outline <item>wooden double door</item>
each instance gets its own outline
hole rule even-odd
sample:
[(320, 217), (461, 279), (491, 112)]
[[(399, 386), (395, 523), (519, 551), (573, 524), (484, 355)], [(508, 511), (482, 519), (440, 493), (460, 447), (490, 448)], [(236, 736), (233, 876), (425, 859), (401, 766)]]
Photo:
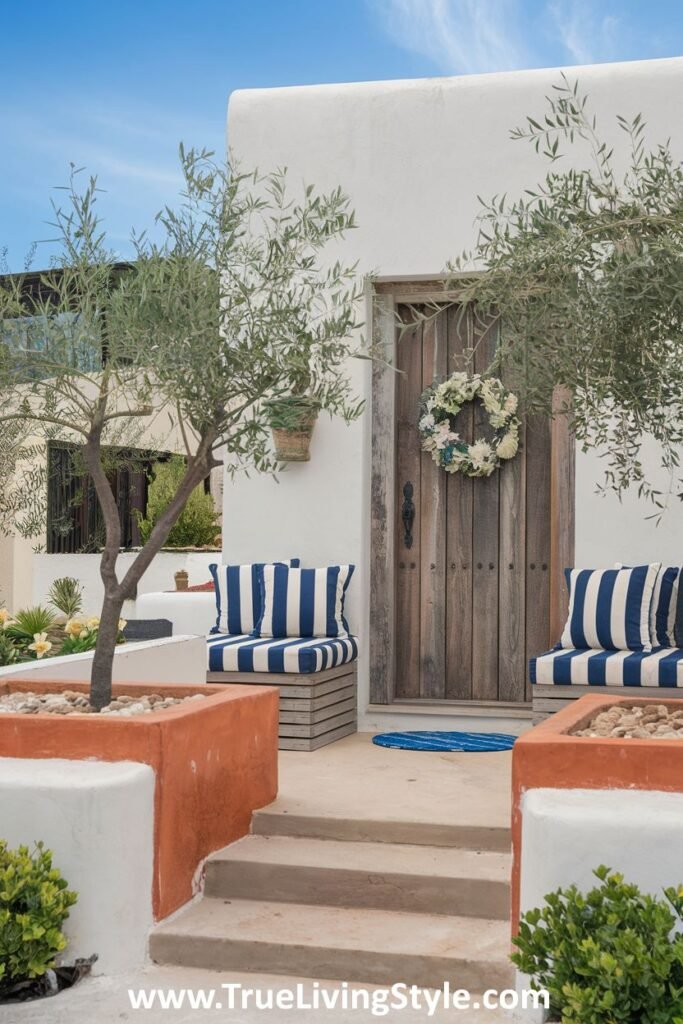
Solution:
[[(422, 449), (417, 427), (421, 392), (435, 379), (441, 380), (464, 365), (466, 352), (475, 373), (487, 370), (496, 351), (497, 328), (476, 323), (457, 306), (446, 307), (430, 319), (397, 333), (394, 407), (393, 582), (393, 700), (526, 703), (529, 699), (527, 659), (547, 649), (550, 643), (551, 591), (551, 509), (552, 421), (544, 417), (522, 423), (519, 454), (486, 479), (446, 473)], [(467, 440), (487, 434), (487, 414), (476, 403), (459, 414), (455, 429)], [(397, 305), (398, 316), (407, 324), (415, 321), (410, 307)]]

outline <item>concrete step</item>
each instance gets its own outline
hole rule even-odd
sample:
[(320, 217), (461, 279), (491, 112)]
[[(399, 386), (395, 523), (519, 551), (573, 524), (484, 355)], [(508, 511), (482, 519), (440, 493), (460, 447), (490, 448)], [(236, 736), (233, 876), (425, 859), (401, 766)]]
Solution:
[(454, 987), (480, 992), (490, 988), (505, 988), (511, 984), (513, 973), (507, 957), (509, 946), (509, 926), (504, 922), (458, 917), (243, 900), (203, 899), (153, 932), (150, 943), (151, 956), (156, 962), (223, 971), (258, 972), (390, 985), (399, 981), (424, 987), (439, 987), (448, 979)]
[(323, 905), (462, 916), (503, 920), (509, 918), (511, 858), (509, 854), (424, 846), (251, 835), (214, 854), (206, 863), (205, 896)]
[(259, 835), (299, 837), (359, 842), (405, 844), (496, 852), (510, 852), (511, 836), (509, 827), (490, 825), (449, 823), (413, 820), (393, 820), (389, 818), (354, 818), (334, 815), (328, 812), (317, 814), (296, 813), (285, 801), (280, 799), (267, 807), (255, 812), (252, 819), (252, 833)]

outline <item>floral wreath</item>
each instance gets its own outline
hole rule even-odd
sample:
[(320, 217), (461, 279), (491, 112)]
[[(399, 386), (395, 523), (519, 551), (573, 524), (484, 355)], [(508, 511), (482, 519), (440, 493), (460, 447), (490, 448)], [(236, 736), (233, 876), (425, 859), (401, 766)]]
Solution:
[[(516, 414), (518, 406), (518, 397), (506, 389), (500, 379), (477, 374), (471, 375), (464, 372), (455, 372), (442, 383), (434, 383), (423, 392), (420, 402), (421, 414), (419, 429), (423, 449), (431, 454), (435, 463), (450, 473), (460, 472), (469, 477), (489, 477), (500, 465), (501, 461), (512, 459), (518, 451), (520, 421)], [(453, 420), (465, 405), (479, 398), (488, 414), (488, 421), (495, 434), (490, 440), (481, 439), (467, 444), (453, 428)]]

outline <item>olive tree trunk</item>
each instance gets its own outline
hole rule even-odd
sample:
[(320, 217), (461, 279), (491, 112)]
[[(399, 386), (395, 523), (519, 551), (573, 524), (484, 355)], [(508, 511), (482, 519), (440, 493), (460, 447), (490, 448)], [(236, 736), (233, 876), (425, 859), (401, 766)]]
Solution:
[(158, 519), (147, 542), (139, 553), (120, 582), (116, 573), (116, 565), (121, 543), (121, 531), (117, 504), (102, 464), (101, 453), (101, 429), (93, 428), (84, 448), (85, 462), (92, 479), (105, 523), (105, 542), (100, 565), (100, 573), (104, 588), (104, 597), (91, 673), (90, 704), (98, 712), (111, 702), (114, 655), (119, 633), (119, 622), (124, 601), (135, 596), (138, 583), (156, 555), (161, 549), (194, 488), (201, 483), (217, 463), (212, 453), (214, 435), (202, 436), (196, 454), (188, 459), (187, 470), (172, 500)]

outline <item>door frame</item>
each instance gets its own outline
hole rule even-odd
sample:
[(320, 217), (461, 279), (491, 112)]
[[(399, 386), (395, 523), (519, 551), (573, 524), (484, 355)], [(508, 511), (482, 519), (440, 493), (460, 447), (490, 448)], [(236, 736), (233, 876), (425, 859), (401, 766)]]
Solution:
[[(396, 431), (395, 410), (397, 373), (395, 359), (397, 334), (396, 310), (399, 304), (458, 299), (457, 290), (446, 291), (442, 279), (374, 280), (371, 301), (371, 318), (373, 342), (381, 357), (373, 361), (371, 389), (370, 590), (370, 635), (369, 639), (370, 701), (373, 705), (394, 703), (396, 614), (395, 603), (395, 555)], [(575, 446), (568, 417), (562, 414), (551, 421), (550, 513), (551, 521), (550, 556), (550, 634), (559, 637), (566, 618), (568, 601), (563, 575), (565, 567), (573, 565), (575, 538)], [(449, 706), (477, 707), (483, 703), (474, 701), (443, 701)], [(558, 388), (554, 403), (559, 410), (565, 398)]]

